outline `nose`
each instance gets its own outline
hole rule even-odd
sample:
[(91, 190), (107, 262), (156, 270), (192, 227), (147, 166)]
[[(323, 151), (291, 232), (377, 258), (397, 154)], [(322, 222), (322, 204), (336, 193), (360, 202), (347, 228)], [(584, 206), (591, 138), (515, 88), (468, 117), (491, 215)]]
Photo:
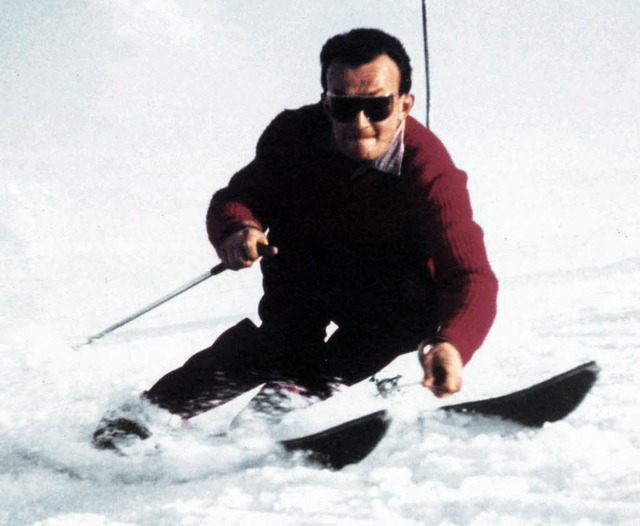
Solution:
[(357, 115), (354, 122), (356, 126), (360, 129), (364, 129), (370, 125), (370, 122), (368, 118), (365, 114), (364, 111), (360, 111)]

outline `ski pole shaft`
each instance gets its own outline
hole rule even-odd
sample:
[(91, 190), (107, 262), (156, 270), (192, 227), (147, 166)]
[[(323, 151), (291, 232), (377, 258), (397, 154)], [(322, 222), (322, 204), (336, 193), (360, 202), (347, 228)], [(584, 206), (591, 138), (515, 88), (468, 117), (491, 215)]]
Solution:
[(132, 314), (126, 318), (110, 326), (98, 333), (88, 338), (87, 344), (99, 339), (134, 320), (156, 308), (199, 284), (213, 276), (217, 275), (227, 269), (222, 263), (217, 265), (207, 272), (201, 275), (142, 309)]
[[(92, 336), (90, 336), (85, 344), (89, 344), (101, 338), (128, 323), (136, 319), (181, 294), (201, 283), (211, 277), (220, 274), (228, 268), (222, 263), (220, 263), (207, 272), (199, 276), (188, 283), (170, 293), (144, 308), (132, 314), (126, 318), (108, 327), (102, 331)], [(265, 257), (275, 255), (278, 249), (273, 249), (264, 244), (258, 244), (258, 252), (260, 256)]]

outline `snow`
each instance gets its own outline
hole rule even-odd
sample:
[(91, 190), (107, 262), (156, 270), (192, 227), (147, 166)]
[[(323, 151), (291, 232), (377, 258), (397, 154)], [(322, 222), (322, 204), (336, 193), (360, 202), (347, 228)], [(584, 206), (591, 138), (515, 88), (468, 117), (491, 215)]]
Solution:
[(126, 458), (91, 448), (90, 436), (104, 411), (137, 400), (138, 393), (202, 348), (236, 320), (254, 316), (260, 293), (260, 271), (225, 272), (90, 346), (78, 346), (90, 336), (206, 271), (217, 262), (204, 234), (203, 217), (211, 193), (248, 160), (260, 131), (279, 110), (315, 101), (319, 93), (317, 54), (326, 37), (355, 26), (378, 26), (401, 37), (414, 60), (417, 119), (424, 119), (424, 89), (419, 1), (341, 2), (157, 0), (142, 2), (115, 0), (49, 2), (26, 0), (0, 6), (0, 247), (0, 353), (0, 494), (0, 524), (15, 525), (336, 525), (640, 525), (640, 410), (637, 405), (637, 351), (640, 344), (640, 214), (636, 201), (640, 191), (637, 160), (640, 69), (639, 7), (635, 2), (429, 2), (432, 97), (431, 125), (469, 176), (472, 199), (501, 287), (498, 319), (487, 341), (466, 369), (464, 389), (452, 402), (492, 396), (526, 386), (588, 360), (599, 361), (601, 378), (583, 404), (564, 420), (534, 431), (503, 423), (432, 412), (438, 402), (426, 392), (408, 387), (386, 440), (361, 464), (333, 473), (284, 456), (260, 428), (221, 441), (166, 417), (154, 444)]

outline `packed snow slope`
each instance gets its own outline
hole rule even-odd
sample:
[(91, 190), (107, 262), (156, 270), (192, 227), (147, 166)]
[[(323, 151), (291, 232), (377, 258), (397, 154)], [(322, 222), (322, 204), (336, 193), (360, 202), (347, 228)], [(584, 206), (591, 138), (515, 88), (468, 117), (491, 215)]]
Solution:
[(366, 461), (334, 473), (285, 456), (259, 427), (222, 443), (166, 420), (159, 454), (144, 449), (128, 459), (90, 448), (90, 436), (105, 410), (134, 400), (160, 376), (205, 346), (234, 321), (254, 314), (260, 290), (259, 269), (223, 274), (88, 347), (75, 345), (217, 264), (204, 232), (204, 214), (211, 194), (248, 160), (262, 128), (282, 109), (316, 101), (320, 93), (318, 51), (328, 36), (358, 26), (380, 27), (402, 38), (414, 60), (415, 117), (424, 119), (425, 88), (419, 1), (279, 1), (130, 0), (64, 1), (23, 0), (0, 5), (0, 346), (0, 494), (0, 524), (15, 525), (368, 525), (640, 525), (640, 411), (637, 406), (640, 339), (640, 181), (638, 173), (640, 56), (640, 4), (628, 1), (595, 2), (429, 1), (432, 128), (444, 141), (457, 164), (468, 172), (475, 215), (484, 229), (490, 257), (501, 284), (498, 319), (486, 343), (466, 369), (464, 389), (451, 402), (498, 395), (527, 385), (591, 359), (602, 366), (601, 378), (583, 404), (565, 420), (534, 431), (479, 418), (451, 417), (431, 411), (440, 402), (414, 388), (398, 405), (389, 435)]

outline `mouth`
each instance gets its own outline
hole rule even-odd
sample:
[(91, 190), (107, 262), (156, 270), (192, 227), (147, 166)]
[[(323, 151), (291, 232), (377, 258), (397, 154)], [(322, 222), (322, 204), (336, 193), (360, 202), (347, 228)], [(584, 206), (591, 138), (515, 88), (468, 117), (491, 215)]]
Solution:
[(354, 134), (348, 136), (347, 139), (353, 141), (361, 141), (375, 139), (375, 135), (368, 135)]

